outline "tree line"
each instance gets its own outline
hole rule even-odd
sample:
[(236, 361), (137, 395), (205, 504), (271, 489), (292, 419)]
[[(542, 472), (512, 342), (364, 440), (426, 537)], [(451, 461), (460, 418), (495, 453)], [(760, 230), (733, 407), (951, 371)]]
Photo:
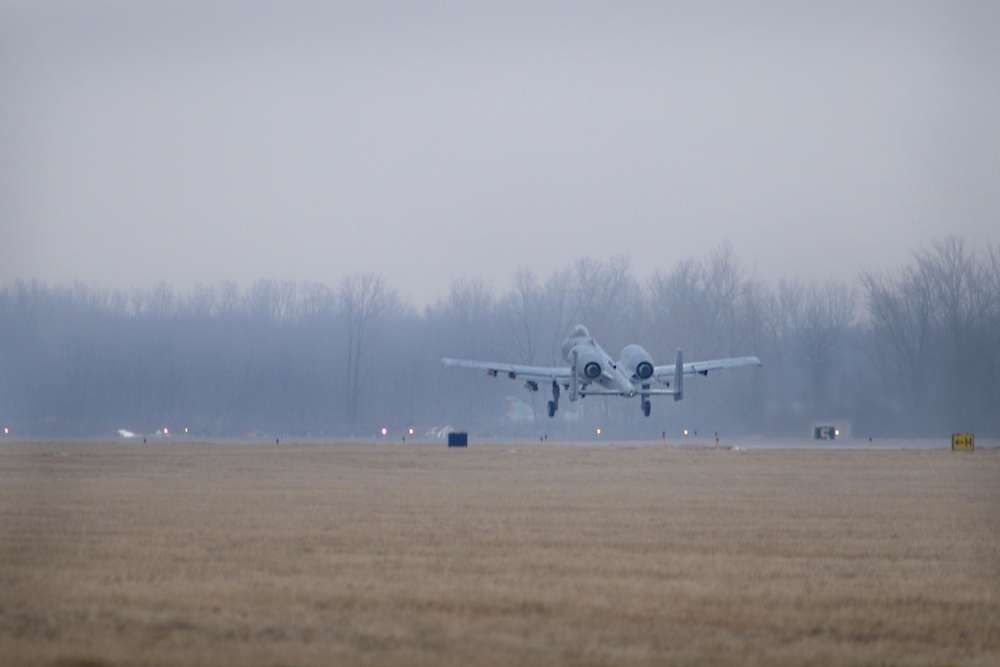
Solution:
[[(783, 280), (770, 285), (745, 268), (729, 245), (638, 279), (626, 257), (584, 258), (544, 276), (522, 267), (501, 292), (476, 277), (456, 280), (446, 295), (419, 311), (375, 272), (346, 276), (338, 286), (263, 280), (244, 288), (228, 282), (179, 293), (166, 284), (130, 291), (18, 281), (0, 287), (0, 425), (23, 435), (101, 436), (122, 428), (144, 434), (167, 427), (203, 436), (277, 435), (326, 437), (371, 436), (386, 427), (393, 437), (449, 425), (483, 434), (576, 436), (594, 433), (595, 426), (620, 437), (673, 437), (683, 428), (728, 434), (805, 435), (816, 422), (849, 423), (855, 436), (939, 436), (965, 429), (988, 436), (1000, 436), (1000, 251), (976, 249), (954, 236), (915, 251), (907, 264), (890, 270), (864, 272), (855, 282)], [(688, 360), (757, 354), (765, 366), (717, 373), (686, 382), (683, 402), (656, 401), (650, 419), (642, 418), (637, 401), (589, 398), (565, 411), (570, 419), (545, 417), (546, 388), (531, 393), (523, 383), (440, 366), (444, 356), (562, 366), (558, 348), (569, 329), (579, 321), (613, 355), (631, 341), (645, 346), (657, 363), (671, 363), (679, 347)], [(537, 419), (513, 422), (506, 417), (506, 397), (514, 396), (534, 409)]]

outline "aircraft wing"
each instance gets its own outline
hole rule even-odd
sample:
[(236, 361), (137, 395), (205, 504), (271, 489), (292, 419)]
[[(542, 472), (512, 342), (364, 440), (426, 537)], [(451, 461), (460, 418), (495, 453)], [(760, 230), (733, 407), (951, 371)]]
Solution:
[(570, 367), (549, 367), (524, 365), (444, 358), (442, 361), (445, 368), (454, 366), (468, 368), (485, 370), (490, 375), (495, 377), (500, 374), (506, 375), (511, 379), (522, 377), (533, 379), (565, 381), (570, 378), (571, 372)]
[[(758, 357), (754, 356), (732, 358), (682, 363), (682, 374), (687, 375), (693, 375), (697, 374), (706, 375), (710, 371), (749, 366), (761, 366), (762, 364)], [(676, 364), (655, 366), (653, 374), (657, 381), (668, 383), (675, 377)]]

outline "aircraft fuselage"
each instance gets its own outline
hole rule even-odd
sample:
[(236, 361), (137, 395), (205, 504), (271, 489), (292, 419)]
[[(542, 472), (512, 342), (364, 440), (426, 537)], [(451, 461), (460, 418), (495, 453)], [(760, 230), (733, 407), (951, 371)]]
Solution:
[[(596, 342), (582, 326), (577, 326), (562, 344), (563, 357), (576, 374), (579, 395), (586, 395), (588, 385), (597, 384), (606, 391), (619, 393), (624, 396), (635, 396), (637, 387), (631, 378), (636, 369), (623, 369), (623, 363), (617, 362), (602, 348)], [(646, 358), (649, 354), (639, 348)], [(649, 375), (652, 375), (652, 366), (649, 366)], [(571, 401), (576, 399), (571, 393)], [(638, 348), (634, 345), (628, 348)]]

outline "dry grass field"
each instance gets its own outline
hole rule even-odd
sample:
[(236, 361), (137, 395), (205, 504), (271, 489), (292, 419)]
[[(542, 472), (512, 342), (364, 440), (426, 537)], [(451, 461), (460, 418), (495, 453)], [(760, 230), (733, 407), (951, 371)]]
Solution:
[(1000, 665), (1000, 451), (955, 452), (940, 450), (723, 450), (654, 446), (485, 445), (450, 451), (444, 445), (107, 443), (0, 444), (0, 665), (212, 665)]

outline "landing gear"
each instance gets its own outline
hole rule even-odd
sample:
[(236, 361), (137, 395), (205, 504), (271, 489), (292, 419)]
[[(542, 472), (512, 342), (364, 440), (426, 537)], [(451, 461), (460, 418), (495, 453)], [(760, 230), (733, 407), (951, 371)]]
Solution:
[(548, 415), (551, 419), (554, 416), (558, 407), (556, 401), (549, 401), (547, 405), (548, 405)]
[(560, 390), (558, 382), (554, 380), (552, 383), (552, 388), (553, 400), (548, 402), (548, 415), (550, 418), (554, 417), (556, 412), (558, 409), (558, 403), (560, 394)]
[(650, 416), (651, 408), (651, 402), (647, 399), (643, 399), (641, 404), (643, 414), (646, 418)]

